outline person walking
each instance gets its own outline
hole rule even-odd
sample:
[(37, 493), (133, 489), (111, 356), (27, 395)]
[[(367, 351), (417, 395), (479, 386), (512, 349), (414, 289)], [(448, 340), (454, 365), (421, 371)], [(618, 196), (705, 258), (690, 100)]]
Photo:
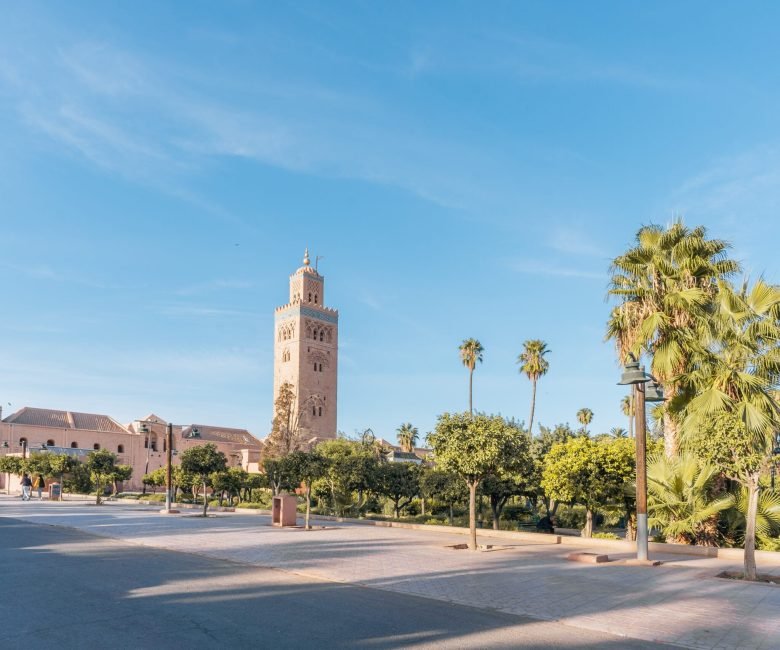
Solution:
[(39, 502), (42, 500), (42, 492), (45, 486), (45, 479), (42, 474), (38, 474), (33, 484), (33, 488), (37, 489)]
[(32, 482), (28, 474), (25, 472), (23, 475), (21, 482), (22, 490), (22, 499), (29, 502), (31, 493)]

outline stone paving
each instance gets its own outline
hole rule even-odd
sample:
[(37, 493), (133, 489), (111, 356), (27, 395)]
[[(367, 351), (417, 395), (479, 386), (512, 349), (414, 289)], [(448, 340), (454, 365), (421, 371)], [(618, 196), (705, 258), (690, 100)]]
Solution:
[[(719, 560), (673, 555), (656, 557), (666, 562), (660, 567), (649, 568), (610, 563), (598, 565), (565, 561), (566, 554), (584, 547), (532, 541), (484, 539), (497, 546), (496, 550), (476, 553), (447, 547), (465, 541), (462, 535), (337, 523), (312, 531), (272, 528), (267, 516), (223, 513), (205, 520), (188, 513), (168, 517), (140, 506), (114, 504), (100, 508), (82, 504), (22, 502), (0, 498), (0, 514), (42, 524), (73, 527), (91, 533), (134, 543), (285, 570), (293, 573), (538, 618), (558, 621), (575, 629), (582, 628), (691, 648), (780, 648), (780, 587), (714, 578), (718, 572), (739, 567)], [(772, 567), (760, 567), (760, 572), (780, 575), (780, 563)]]

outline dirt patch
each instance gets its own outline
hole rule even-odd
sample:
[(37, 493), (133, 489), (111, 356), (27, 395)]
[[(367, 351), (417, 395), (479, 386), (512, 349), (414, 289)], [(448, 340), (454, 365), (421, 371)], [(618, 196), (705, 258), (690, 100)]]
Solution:
[[(780, 576), (778, 576), (767, 574), (758, 574), (755, 581), (748, 581), (775, 586), (780, 586)], [(742, 572), (733, 572), (725, 571), (716, 575), (716, 577), (724, 579), (746, 581)]]

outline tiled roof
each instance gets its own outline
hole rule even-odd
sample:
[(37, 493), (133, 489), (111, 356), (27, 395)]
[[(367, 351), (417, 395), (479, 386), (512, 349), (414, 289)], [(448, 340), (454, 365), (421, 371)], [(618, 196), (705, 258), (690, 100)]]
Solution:
[(125, 428), (107, 415), (83, 413), (57, 410), (24, 407), (2, 421), (9, 423), (36, 426), (74, 429), (118, 433), (128, 433)]
[[(247, 430), (196, 424), (193, 424), (183, 428), (180, 434), (180, 438), (185, 438), (198, 439), (206, 441), (228, 442), (232, 443), (245, 445), (249, 447), (259, 447), (263, 444)], [(193, 435), (195, 430), (197, 430), (197, 435)]]

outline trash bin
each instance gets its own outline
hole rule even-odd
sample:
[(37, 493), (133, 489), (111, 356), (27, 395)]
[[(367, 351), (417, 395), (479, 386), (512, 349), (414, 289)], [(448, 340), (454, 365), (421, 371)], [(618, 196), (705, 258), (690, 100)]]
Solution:
[(277, 526), (296, 526), (297, 522), (297, 498), (293, 495), (281, 495), (273, 497), (272, 508), (272, 525)]
[(61, 495), (61, 484), (56, 482), (55, 482), (48, 485), (49, 497), (50, 500), (59, 500)]

